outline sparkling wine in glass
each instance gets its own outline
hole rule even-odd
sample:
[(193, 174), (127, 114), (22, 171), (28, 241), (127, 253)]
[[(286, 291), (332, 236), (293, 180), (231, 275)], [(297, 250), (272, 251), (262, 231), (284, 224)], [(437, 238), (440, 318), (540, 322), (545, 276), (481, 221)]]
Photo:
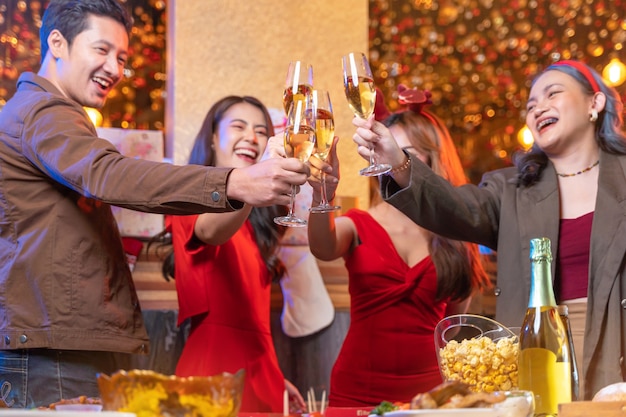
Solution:
[[(342, 57), (344, 84), (345, 93), (348, 103), (355, 115), (366, 120), (373, 114), (376, 96), (376, 92), (374, 84), (373, 77), (367, 58), (363, 53), (350, 53)], [(373, 149), (370, 153), (370, 165), (359, 172), (363, 176), (375, 176), (383, 174), (391, 170), (392, 167), (388, 164), (377, 164), (375, 158)]]
[[(327, 162), (330, 149), (332, 145), (334, 137), (334, 119), (331, 100), (328, 91), (324, 90), (314, 89), (312, 95), (313, 108), (316, 115), (315, 127), (316, 135), (316, 143), (314, 155), (324, 162)], [(340, 206), (331, 205), (328, 201), (326, 189), (326, 175), (323, 171), (321, 174), (321, 201), (319, 205), (311, 208), (311, 212), (329, 212), (337, 210), (341, 208)]]
[(301, 100), (305, 98), (305, 96), (311, 92), (313, 84), (313, 69), (311, 65), (309, 65), (302, 61), (293, 61), (289, 64), (283, 96), (283, 104), (286, 115), (290, 109), (291, 103), (295, 100)]
[[(315, 124), (315, 112), (313, 111), (311, 94), (306, 94), (302, 100), (294, 100), (291, 104), (284, 133), (284, 144), (285, 152), (288, 157), (294, 157), (303, 162), (307, 162), (315, 148), (316, 139)], [(295, 206), (296, 188), (295, 185), (292, 189), (288, 215), (274, 218), (274, 222), (283, 226), (296, 227), (301, 227), (306, 226), (307, 220), (297, 217), (294, 212)]]

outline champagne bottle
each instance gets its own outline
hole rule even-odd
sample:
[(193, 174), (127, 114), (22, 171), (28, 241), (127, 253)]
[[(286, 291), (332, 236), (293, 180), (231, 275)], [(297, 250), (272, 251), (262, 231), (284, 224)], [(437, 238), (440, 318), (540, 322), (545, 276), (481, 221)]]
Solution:
[(571, 364), (571, 373), (572, 395), (572, 401), (576, 401), (580, 399), (579, 386), (579, 375), (573, 341), (571, 331), (571, 327), (568, 315), (568, 305), (558, 305), (558, 310), (560, 317), (563, 322), (565, 329), (568, 342), (568, 346), (571, 354), (570, 360)]
[(571, 357), (564, 325), (559, 315), (552, 286), (551, 269), (552, 258), (549, 238), (538, 238), (530, 240), (531, 278), (530, 297), (520, 334), (520, 348), (518, 368), (518, 384), (520, 389), (532, 391), (535, 397), (535, 416), (557, 416), (559, 403), (571, 402)]

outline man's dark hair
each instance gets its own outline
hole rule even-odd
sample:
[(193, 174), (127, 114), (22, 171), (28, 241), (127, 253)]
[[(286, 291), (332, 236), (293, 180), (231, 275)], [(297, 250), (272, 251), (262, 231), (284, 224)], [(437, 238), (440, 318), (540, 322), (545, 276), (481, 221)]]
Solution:
[(127, 33), (130, 33), (133, 24), (132, 19), (127, 9), (116, 0), (51, 0), (43, 16), (40, 32), (41, 52), (41, 60), (43, 61), (48, 50), (48, 37), (53, 30), (57, 29), (65, 37), (70, 47), (77, 35), (88, 28), (88, 17), (92, 15), (105, 17), (109, 17), (122, 24), (126, 29)]

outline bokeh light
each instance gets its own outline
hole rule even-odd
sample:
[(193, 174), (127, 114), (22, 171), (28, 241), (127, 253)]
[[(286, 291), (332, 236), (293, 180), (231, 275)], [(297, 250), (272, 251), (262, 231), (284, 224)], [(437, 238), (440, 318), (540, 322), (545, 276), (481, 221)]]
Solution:
[[(426, 1), (370, 0), (370, 59), (377, 86), (383, 91), (388, 107), (397, 110), (397, 85), (402, 84), (432, 91), (433, 105), (428, 108), (445, 121), (456, 144), (469, 177), (475, 183), (485, 171), (510, 165), (513, 153), (524, 148), (515, 136), (525, 124), (524, 109), (532, 76), (557, 59), (577, 59), (589, 64), (600, 73), (616, 54), (623, 54), (621, 61), (626, 60), (626, 53), (620, 52), (626, 41), (626, 2), (622, 0), (509, 0), (458, 0)], [(626, 84), (617, 89), (624, 101), (626, 97)]]
[[(165, 59), (166, 25), (165, 0), (122, 0), (133, 14), (134, 24), (129, 45), (130, 57), (124, 79), (109, 96), (105, 105), (101, 110), (102, 118), (102, 126), (163, 130), (165, 95)], [(40, 52), (39, 31), (42, 15), (48, 0), (7, 0), (0, 3), (0, 108), (14, 94), (18, 77), (23, 71), (37, 71), (40, 63)]]
[[(429, 109), (443, 119), (450, 130), (470, 180), (477, 182), (485, 171), (509, 165), (513, 154), (523, 148), (516, 135), (525, 125), (523, 112), (532, 76), (557, 59), (576, 59), (586, 62), (601, 73), (613, 58), (626, 63), (626, 0), (405, 0), (369, 0), (369, 20), (370, 60), (377, 85), (383, 92), (390, 110), (397, 110), (397, 85), (401, 84), (431, 90), (433, 103)], [(165, 84), (167, 76), (165, 64), (166, 20), (167, 0), (122, 0), (132, 11), (135, 23), (130, 44), (131, 58), (125, 72), (125, 79), (109, 97), (102, 111), (103, 126), (145, 129), (164, 129)], [(42, 14), (48, 0), (8, 0), (0, 4), (0, 108), (13, 95), (18, 75), (24, 71), (37, 71), (39, 64), (39, 30)], [(626, 82), (615, 87), (626, 102)], [(620, 72), (619, 68), (607, 73), (606, 78)]]

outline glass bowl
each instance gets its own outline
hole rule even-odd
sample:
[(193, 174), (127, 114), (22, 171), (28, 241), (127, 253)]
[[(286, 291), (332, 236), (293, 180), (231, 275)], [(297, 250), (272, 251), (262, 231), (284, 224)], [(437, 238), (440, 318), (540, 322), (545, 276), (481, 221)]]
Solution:
[(187, 377), (167, 376), (152, 371), (144, 370), (119, 371), (110, 376), (99, 374), (97, 378), (98, 385), (103, 405), (103, 410), (135, 413), (137, 417), (236, 417), (240, 407), (245, 377), (245, 372), (243, 369), (234, 374), (227, 373), (206, 377)]
[(532, 391), (522, 390), (514, 390), (512, 391), (507, 391), (502, 393), (506, 397), (503, 402), (494, 404), (494, 408), (496, 412), (497, 417), (533, 417), (535, 409), (534, 395)]
[(483, 316), (467, 314), (460, 314), (447, 317), (441, 320), (435, 328), (435, 346), (440, 370), (444, 380), (457, 380), (468, 384), (473, 391), (480, 392), (510, 391), (517, 389), (517, 365), (519, 348), (518, 337), (515, 332), (498, 322)]

